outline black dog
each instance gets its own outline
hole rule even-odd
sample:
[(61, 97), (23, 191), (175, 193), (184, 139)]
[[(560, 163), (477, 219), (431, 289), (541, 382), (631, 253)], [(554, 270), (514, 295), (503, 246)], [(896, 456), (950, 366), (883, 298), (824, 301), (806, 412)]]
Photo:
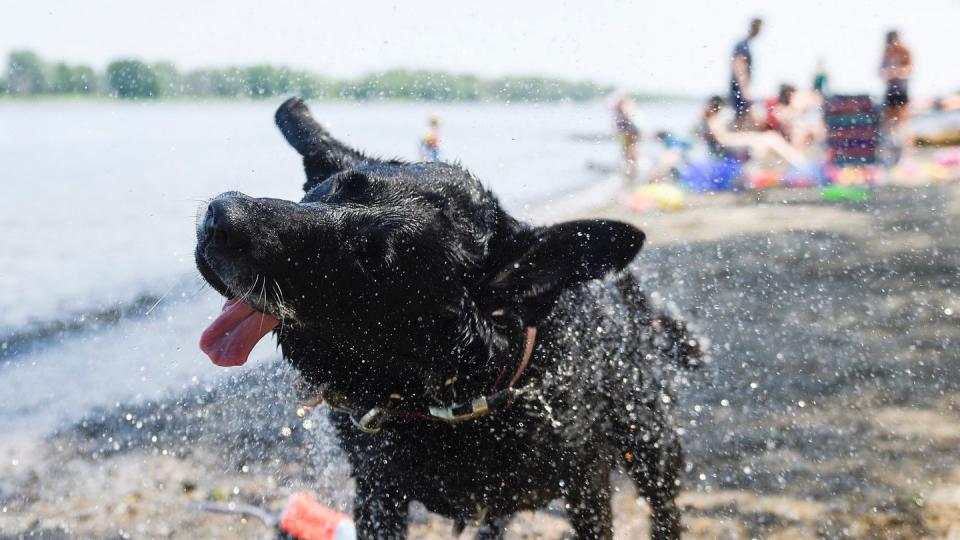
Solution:
[(634, 279), (625, 269), (641, 248), (645, 234), (628, 224), (598, 219), (535, 228), (509, 217), (492, 194), (460, 166), (375, 160), (336, 141), (313, 120), (302, 100), (284, 102), (275, 117), (282, 133), (304, 159), (307, 192), (301, 203), (226, 193), (212, 200), (198, 228), (197, 265), (205, 280), (230, 300), (200, 344), (218, 365), (240, 365), (259, 338), (274, 329), (284, 356), (299, 370), (308, 387), (317, 388), (335, 410), (331, 414), (357, 480), (355, 516), (362, 538), (404, 537), (408, 504), (413, 499), (459, 523), (479, 518), (482, 537), (499, 538), (513, 513), (564, 497), (577, 537), (608, 538), (612, 535), (610, 470), (626, 469), (651, 505), (655, 538), (677, 538), (680, 527), (675, 499), (682, 460), (680, 444), (662, 405), (671, 399), (655, 376), (665, 359), (694, 364), (701, 353), (682, 323), (652, 311)]

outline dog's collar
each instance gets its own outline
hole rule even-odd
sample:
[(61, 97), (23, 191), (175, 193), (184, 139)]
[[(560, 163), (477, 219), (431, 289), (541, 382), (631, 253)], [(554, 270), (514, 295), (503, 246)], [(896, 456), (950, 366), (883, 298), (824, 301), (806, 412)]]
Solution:
[[(359, 430), (369, 433), (379, 432), (384, 424), (392, 417), (418, 418), (443, 422), (451, 425), (471, 420), (494, 413), (507, 407), (529, 389), (518, 389), (514, 387), (528, 367), (535, 346), (537, 331), (536, 326), (528, 326), (526, 330), (523, 357), (503, 390), (499, 388), (506, 371), (502, 369), (491, 389), (491, 393), (478, 396), (466, 402), (453, 404), (446, 407), (428, 407), (426, 412), (402, 410), (395, 406), (404, 399), (398, 394), (390, 394), (387, 404), (364, 411), (354, 408), (349, 398), (324, 386), (315, 386), (298, 377), (294, 384), (294, 390), (302, 406), (311, 407), (327, 402), (332, 409), (349, 415), (351, 420)], [(451, 385), (455, 379), (449, 379), (446, 384)]]

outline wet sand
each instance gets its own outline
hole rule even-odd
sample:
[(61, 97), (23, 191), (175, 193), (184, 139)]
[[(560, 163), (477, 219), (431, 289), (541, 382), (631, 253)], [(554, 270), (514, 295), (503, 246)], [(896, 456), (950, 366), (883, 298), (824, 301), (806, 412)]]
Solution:
[[(633, 221), (647, 232), (649, 243), (633, 269), (660, 302), (675, 304), (711, 341), (711, 363), (678, 383), (677, 424), (682, 427), (689, 466), (681, 499), (687, 538), (960, 538), (960, 195), (960, 184), (919, 188), (885, 188), (865, 203), (823, 203), (815, 190), (690, 197), (687, 210), (663, 214), (634, 214), (614, 204), (586, 213)], [(333, 507), (348, 508), (352, 490), (343, 456), (329, 444), (330, 431), (321, 411), (298, 411), (288, 391), (292, 374), (279, 363), (260, 366), (228, 385), (197, 389), (163, 402), (108, 409), (37, 444), (13, 445), (0, 460), (0, 535), (58, 537), (270, 538), (271, 531), (256, 521), (198, 511), (190, 505), (206, 501), (236, 502), (278, 509), (289, 493), (308, 487)], [(616, 478), (616, 537), (636, 538), (647, 533), (646, 509), (623, 479)], [(550, 511), (518, 515), (510, 527), (509, 538), (561, 538), (570, 533), (559, 504)], [(411, 527), (412, 538), (450, 538), (451, 523), (415, 507)]]

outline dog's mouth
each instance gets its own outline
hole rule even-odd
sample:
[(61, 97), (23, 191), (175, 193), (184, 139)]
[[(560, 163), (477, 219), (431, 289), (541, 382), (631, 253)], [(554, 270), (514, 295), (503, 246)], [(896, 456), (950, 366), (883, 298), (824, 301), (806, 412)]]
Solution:
[(250, 305), (235, 298), (231, 298), (225, 304), (220, 314), (207, 328), (203, 333), (200, 340), (200, 348), (217, 366), (230, 367), (243, 365), (248, 359), (250, 352), (259, 341), (279, 324), (278, 320), (272, 316), (257, 310)]

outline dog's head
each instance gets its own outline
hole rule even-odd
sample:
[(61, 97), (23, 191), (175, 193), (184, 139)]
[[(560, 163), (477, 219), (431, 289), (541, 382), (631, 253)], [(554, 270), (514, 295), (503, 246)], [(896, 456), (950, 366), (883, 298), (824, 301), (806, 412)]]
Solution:
[(392, 392), (421, 396), (438, 382), (458, 375), (462, 384), (489, 384), (493, 373), (522, 351), (524, 328), (541, 323), (564, 290), (628, 265), (640, 248), (645, 237), (638, 229), (620, 222), (597, 220), (569, 222), (547, 227), (531, 227), (508, 216), (494, 196), (466, 171), (455, 165), (387, 162), (369, 158), (336, 142), (310, 116), (303, 102), (291, 99), (278, 110), (277, 122), (287, 139), (304, 157), (308, 192), (300, 202), (250, 197), (239, 193), (225, 193), (211, 200), (197, 227), (196, 263), (205, 280), (228, 299), (224, 311), (205, 332), (200, 345), (220, 365), (242, 365), (256, 341), (274, 329), (286, 357), (312, 382), (329, 384), (373, 404)]

